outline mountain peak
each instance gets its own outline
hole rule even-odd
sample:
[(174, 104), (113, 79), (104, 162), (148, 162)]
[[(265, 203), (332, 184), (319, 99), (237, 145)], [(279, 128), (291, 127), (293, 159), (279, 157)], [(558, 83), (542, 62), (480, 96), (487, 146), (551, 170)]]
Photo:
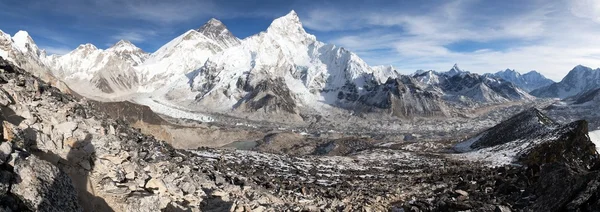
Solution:
[(573, 68), (573, 71), (584, 71), (591, 70), (591, 68), (586, 66), (584, 66), (580, 64)]
[(26, 52), (30, 50), (30, 49), (35, 52), (37, 51), (37, 46), (36, 46), (34, 41), (33, 40), (30, 36), (28, 32), (20, 30), (12, 37), (12, 39), (17, 46), (21, 51)]
[(130, 52), (141, 51), (141, 49), (134, 45), (134, 44), (127, 40), (121, 40), (116, 43), (116, 44), (109, 48), (109, 50), (111, 50), (121, 52)]
[(76, 50), (98, 50), (98, 48), (94, 45), (90, 43), (85, 43), (87, 44), (82, 44), (78, 46)]
[(227, 28), (222, 22), (214, 18), (211, 18), (210, 20), (205, 23), (202, 27), (197, 30), (196, 31), (200, 33), (209, 38), (217, 40), (237, 40), (237, 39)]
[(26, 31), (21, 30), (17, 32), (13, 37), (22, 38), (30, 38), (30, 36), (28, 32)]
[[(518, 77), (522, 75), (517, 71), (513, 69), (508, 69), (508, 68), (502, 71), (500, 71), (495, 75), (502, 75), (508, 77)], [(503, 76), (502, 78), (504, 78)]]
[(463, 73), (467, 73), (469, 72), (464, 71), (463, 70), (459, 68), (458, 64), (454, 64), (452, 68), (448, 71), (444, 73), (450, 77), (453, 76)]
[(293, 9), (292, 11), (287, 14), (286, 15), (276, 19), (272, 22), (267, 31), (284, 31), (291, 32), (296, 31), (304, 33), (306, 33), (299, 18), (297, 14)]

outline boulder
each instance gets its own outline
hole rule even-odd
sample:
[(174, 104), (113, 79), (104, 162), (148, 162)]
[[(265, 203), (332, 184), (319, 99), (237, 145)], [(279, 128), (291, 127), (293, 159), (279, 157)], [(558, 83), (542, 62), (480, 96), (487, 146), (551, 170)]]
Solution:
[(78, 202), (77, 198), (77, 194), (71, 180), (68, 175), (55, 166), (45, 161), (39, 159), (32, 155), (24, 160), (17, 160), (14, 167), (15, 171), (18, 176), (17, 183), (13, 184), (10, 192), (19, 198), (29, 210), (34, 211), (83, 211)]

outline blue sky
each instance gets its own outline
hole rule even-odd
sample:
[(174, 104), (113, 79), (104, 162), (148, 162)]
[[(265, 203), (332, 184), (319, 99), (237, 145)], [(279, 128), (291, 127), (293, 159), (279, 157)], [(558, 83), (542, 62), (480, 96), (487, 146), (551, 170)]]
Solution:
[(0, 29), (14, 35), (19, 29), (28, 31), (40, 47), (52, 53), (65, 53), (83, 43), (92, 43), (100, 48), (107, 48), (121, 39), (129, 40), (146, 51), (152, 52), (170, 40), (190, 29), (200, 28), (211, 17), (219, 19), (238, 37), (243, 38), (265, 30), (273, 19), (286, 14), (293, 9), (298, 13), (305, 28), (322, 41), (342, 46), (355, 52), (371, 65), (393, 65), (403, 73), (411, 73), (418, 69), (446, 71), (455, 63), (465, 70), (482, 73), (493, 72), (509, 68), (524, 72), (535, 69), (555, 80), (560, 80), (570, 69), (579, 64), (600, 68), (600, 23), (600, 0), (513, 0), (499, 1), (477, 0), (371, 0), (307, 0), (303, 1), (253, 0), (214, 1), (210, 0), (20, 0), (1, 0), (0, 7)]

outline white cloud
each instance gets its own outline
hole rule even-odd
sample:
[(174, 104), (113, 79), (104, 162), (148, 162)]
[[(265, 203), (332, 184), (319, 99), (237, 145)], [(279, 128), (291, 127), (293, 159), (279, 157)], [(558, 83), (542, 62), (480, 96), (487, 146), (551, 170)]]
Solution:
[(138, 30), (136, 31), (133, 30), (129, 31), (123, 31), (115, 35), (111, 36), (112, 40), (118, 41), (119, 40), (126, 40), (130, 41), (134, 43), (141, 43), (145, 41), (149, 38), (158, 34), (156, 31), (150, 30)]
[(596, 0), (570, 0), (570, 4), (571, 2), (570, 9), (573, 15), (577, 16), (577, 17), (590, 19), (597, 22), (600, 22), (600, 1)]
[[(459, 63), (462, 68), (478, 73), (493, 72), (509, 68), (513, 68), (524, 72), (536, 70), (555, 80), (559, 80), (576, 65), (581, 64), (594, 67), (600, 67), (600, 46), (594, 46), (600, 42), (600, 6), (600, 1), (575, 0), (547, 1), (519, 1), (525, 9), (513, 10), (502, 5), (495, 5), (495, 13), (479, 11), (473, 5), (489, 1), (451, 1), (433, 8), (429, 11), (416, 14), (400, 11), (391, 14), (365, 11), (361, 11), (348, 15), (339, 17), (335, 10), (318, 10), (314, 13), (309, 13), (307, 27), (317, 30), (342, 30), (348, 25), (355, 30), (332, 39), (328, 42), (344, 46), (356, 52), (371, 65), (393, 65), (406, 73), (411, 73), (418, 69), (448, 70), (455, 63)], [(461, 42), (480, 43), (481, 48), (468, 51), (455, 51), (447, 46)], [(487, 47), (485, 44), (501, 44), (502, 48)], [(401, 30), (381, 30), (398, 26)], [(320, 18), (327, 19), (319, 22)]]
[(49, 56), (54, 54), (59, 55), (63, 55), (68, 53), (73, 50), (72, 49), (67, 47), (63, 47), (49, 46), (40, 46), (40, 48), (45, 50)]

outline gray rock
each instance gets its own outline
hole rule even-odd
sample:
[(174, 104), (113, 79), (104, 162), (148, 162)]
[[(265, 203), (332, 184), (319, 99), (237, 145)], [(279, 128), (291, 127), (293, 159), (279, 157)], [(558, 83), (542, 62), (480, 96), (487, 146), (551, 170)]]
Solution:
[(10, 142), (2, 142), (4, 143), (0, 144), (0, 164), (4, 164), (6, 162), (12, 151), (12, 146)]
[(19, 198), (26, 206), (29, 210), (36, 211), (84, 211), (78, 203), (75, 189), (68, 175), (57, 168), (48, 162), (39, 159), (32, 155), (24, 160), (17, 160), (14, 168), (18, 178), (17, 183), (13, 184), (10, 192)]
[(0, 89), (0, 106), (7, 106), (14, 103), (9, 95), (4, 89)]
[(498, 205), (497, 207), (496, 205), (495, 212), (510, 212), (512, 211), (509, 207), (501, 205)]
[(75, 122), (64, 122), (55, 126), (55, 130), (56, 130), (60, 133), (64, 135), (65, 134), (69, 136), (71, 136), (73, 131), (77, 128), (77, 123)]

